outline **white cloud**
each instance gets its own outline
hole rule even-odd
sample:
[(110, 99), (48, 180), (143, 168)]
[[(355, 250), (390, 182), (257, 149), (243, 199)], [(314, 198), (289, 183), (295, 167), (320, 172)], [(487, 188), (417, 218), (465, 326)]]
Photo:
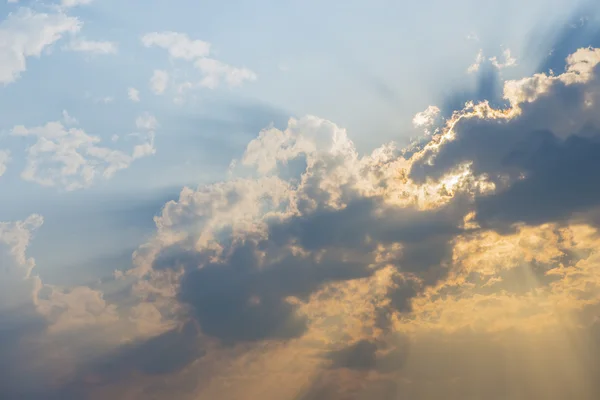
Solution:
[(512, 57), (511, 54), (511, 50), (506, 48), (503, 52), (504, 58), (504, 62), (499, 62), (496, 56), (492, 57), (489, 59), (490, 61), (496, 68), (501, 69), (509, 67), (513, 67), (517, 65), (517, 61), (516, 58)]
[(62, 114), (63, 116), (63, 121), (64, 121), (66, 125), (74, 125), (78, 124), (78, 120), (70, 115), (69, 114), (66, 110), (63, 110)]
[(98, 41), (88, 40), (84, 38), (78, 38), (71, 41), (70, 45), (64, 46), (66, 50), (89, 53), (99, 55), (116, 54), (118, 50), (117, 46), (115, 43), (108, 41)]
[(0, 148), (0, 176), (1, 176), (6, 172), (7, 168), (7, 164), (11, 161), (10, 152), (7, 150), (1, 150)]
[(257, 79), (257, 75), (252, 71), (246, 68), (239, 68), (231, 66), (214, 59), (206, 58), (200, 58), (195, 62), (195, 66), (204, 74), (204, 78), (201, 80), (200, 85), (211, 89), (218, 87), (222, 79), (231, 87), (238, 86), (245, 81), (253, 81)]
[(209, 55), (210, 49), (210, 44), (200, 40), (192, 40), (185, 34), (168, 31), (166, 32), (155, 32), (146, 34), (142, 38), (142, 42), (145, 47), (150, 47), (154, 46), (166, 49), (171, 57), (188, 60), (192, 60)]
[(39, 280), (31, 275), (32, 271), (35, 266), (35, 260), (27, 256), (27, 249), (34, 232), (43, 224), (43, 219), (40, 215), (34, 214), (23, 221), (9, 222), (0, 222), (0, 264), (2, 267), (2, 278), (0, 281), (0, 312), (28, 303), (30, 304), (34, 302), (34, 293), (35, 287), (39, 285)]
[(39, 57), (44, 50), (59, 40), (67, 33), (75, 33), (79, 31), (82, 24), (76, 17), (71, 17), (59, 12), (55, 14), (38, 13), (26, 8), (21, 8), (15, 13), (10, 13), (6, 19), (0, 23), (0, 83), (8, 84), (17, 80), (26, 69), (26, 57)]
[(140, 97), (139, 92), (137, 89), (133, 88), (128, 88), (128, 98), (133, 102), (138, 102), (140, 101)]
[(434, 124), (436, 119), (440, 113), (440, 109), (438, 107), (429, 105), (427, 109), (421, 112), (417, 113), (414, 117), (412, 121), (415, 127), (422, 127), (427, 128)]
[[(205, 87), (206, 88), (215, 89), (224, 81), (231, 87), (239, 86), (246, 81), (255, 81), (257, 77), (256, 73), (247, 68), (241, 67), (235, 67), (218, 60), (209, 57), (211, 48), (209, 43), (199, 40), (192, 40), (186, 34), (168, 31), (169, 32), (155, 32), (146, 34), (142, 38), (142, 43), (147, 47), (155, 46), (166, 49), (172, 59), (182, 59), (188, 61), (193, 61), (193, 65), (202, 73), (202, 79), (196, 84), (190, 82), (186, 82), (182, 85), (178, 85), (179, 88)], [(176, 101), (181, 101), (181, 97), (177, 97)], [(158, 77), (157, 82), (162, 82)]]
[(163, 94), (168, 86), (169, 80), (169, 75), (166, 71), (160, 70), (155, 70), (150, 80), (150, 86), (152, 90), (155, 94)]
[(468, 67), (467, 72), (469, 73), (473, 73), (478, 71), (482, 63), (485, 59), (483, 55), (483, 50), (480, 49), (476, 57), (476, 59), (474, 63)]
[(93, 0), (61, 0), (61, 6), (67, 8), (69, 8), (81, 5), (86, 5), (90, 4)]
[(99, 146), (101, 141), (100, 137), (89, 135), (83, 129), (66, 128), (60, 121), (50, 122), (43, 126), (28, 128), (22, 126), (15, 126), (12, 131), (12, 135), (23, 136), (30, 136), (38, 139), (27, 150), (26, 166), (20, 176), (25, 180), (30, 181), (46, 186), (63, 188), (68, 191), (90, 187), (98, 177), (110, 179), (117, 171), (128, 168), (135, 159), (154, 153), (153, 132), (147, 135), (141, 144), (136, 145), (130, 155), (122, 151)]

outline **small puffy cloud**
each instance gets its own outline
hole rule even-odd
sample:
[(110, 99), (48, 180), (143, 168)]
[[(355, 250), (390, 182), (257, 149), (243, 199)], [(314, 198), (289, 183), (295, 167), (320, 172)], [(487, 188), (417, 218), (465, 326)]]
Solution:
[(90, 135), (81, 129), (65, 127), (61, 122), (55, 121), (42, 126), (29, 128), (21, 125), (12, 128), (12, 135), (36, 138), (36, 142), (27, 149), (27, 158), (26, 167), (20, 176), (25, 180), (34, 182), (44, 186), (58, 186), (70, 191), (90, 187), (98, 177), (109, 179), (118, 171), (129, 167), (134, 160), (143, 156), (153, 154), (153, 134), (145, 138), (143, 143), (135, 146), (131, 155), (122, 151), (100, 146), (101, 138)]
[(61, 0), (60, 6), (61, 5), (62, 7), (69, 8), (74, 7), (82, 5), (86, 5), (91, 4), (93, 0)]
[(208, 58), (202, 58), (195, 61), (195, 66), (204, 74), (204, 78), (200, 81), (200, 85), (212, 89), (217, 88), (222, 80), (226, 82), (231, 87), (238, 86), (247, 81), (253, 81), (257, 79), (257, 75), (252, 71), (246, 68), (241, 68), (233, 67), (217, 60)]
[(60, 12), (52, 14), (40, 13), (27, 8), (21, 8), (17, 12), (9, 14), (7, 18), (0, 23), (0, 83), (8, 84), (17, 80), (26, 69), (26, 61), (28, 57), (40, 57), (43, 51), (61, 39), (64, 35), (78, 32), (83, 24), (75, 17), (68, 16)]
[(198, 58), (207, 56), (210, 52), (210, 44), (200, 40), (191, 40), (186, 34), (168, 31), (166, 32), (154, 32), (146, 34), (141, 38), (142, 42), (145, 47), (151, 47), (155, 46), (167, 50), (169, 54), (172, 58), (177, 58), (190, 61)]
[(420, 127), (429, 128), (434, 124), (436, 119), (440, 113), (440, 109), (438, 107), (429, 105), (427, 109), (423, 111), (416, 114), (413, 118), (412, 122), (415, 127)]
[(140, 100), (140, 94), (138, 90), (132, 87), (127, 90), (129, 100), (130, 100), (133, 102), (139, 102)]
[(82, 37), (79, 37), (72, 40), (65, 48), (66, 49), (71, 51), (88, 53), (96, 55), (116, 54), (118, 50), (117, 44), (109, 41), (98, 41), (88, 40)]
[(9, 151), (0, 149), (0, 176), (4, 175), (5, 171), (6, 173), (8, 163), (11, 161), (11, 156)]
[(152, 77), (150, 79), (150, 85), (151, 89), (155, 94), (159, 95), (164, 93), (168, 85), (169, 81), (169, 75), (166, 71), (160, 70), (154, 70)]
[[(202, 79), (197, 83), (187, 82), (177, 85), (179, 91), (195, 87), (203, 87), (211, 89), (215, 89), (223, 82), (232, 87), (238, 86), (247, 81), (253, 81), (257, 79), (256, 73), (247, 68), (234, 67), (214, 58), (209, 57), (211, 51), (211, 47), (209, 43), (199, 40), (192, 40), (186, 34), (168, 31), (166, 32), (155, 32), (144, 35), (141, 40), (145, 47), (159, 47), (166, 50), (171, 58), (191, 61), (196, 68), (202, 75)], [(157, 81), (164, 82), (166, 88), (166, 80), (156, 77)], [(165, 91), (164, 90), (154, 90), (157, 95)], [(151, 87), (156, 87), (152, 82)], [(181, 100), (179, 96), (177, 100)]]

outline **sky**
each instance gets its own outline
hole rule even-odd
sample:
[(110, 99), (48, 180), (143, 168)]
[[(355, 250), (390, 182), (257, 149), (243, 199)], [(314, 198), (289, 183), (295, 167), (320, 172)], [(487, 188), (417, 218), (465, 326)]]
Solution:
[(271, 0), (189, 1), (129, 0), (0, 0), (0, 211), (0, 399), (280, 399), (285, 400), (600, 399), (600, 123), (600, 7), (594, 1), (538, 0), (481, 3), (473, 0), (405, 2), (374, 0), (280, 2)]

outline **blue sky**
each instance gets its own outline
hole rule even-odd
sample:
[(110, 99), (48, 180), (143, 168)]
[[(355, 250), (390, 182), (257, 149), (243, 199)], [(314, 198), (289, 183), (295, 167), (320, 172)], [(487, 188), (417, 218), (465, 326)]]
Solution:
[[(516, 170), (543, 188), (550, 165), (515, 160), (512, 171), (496, 160), (519, 142), (509, 134), (497, 138), (497, 148), (489, 149), (470, 135), (471, 130), (495, 131), (485, 118), (464, 103), (487, 101), (495, 111), (505, 109), (514, 130), (547, 129), (566, 143), (557, 151), (569, 162), (572, 148), (562, 129), (571, 117), (575, 137), (597, 122), (593, 114), (565, 106), (552, 114), (568, 116), (549, 125), (537, 120), (571, 94), (574, 81), (566, 67), (585, 65), (583, 52), (567, 61), (579, 48), (600, 47), (600, 11), (594, 2), (558, 0), (504, 1), (484, 5), (475, 0), (403, 2), (372, 0), (283, 2), (268, 0), (249, 1), (67, 0), (53, 1), (13, 0), (0, 4), (0, 217), (0, 244), (6, 245), (6, 269), (27, 270), (30, 257), (36, 268), (22, 277), (34, 287), (33, 305), (51, 333), (54, 326), (80, 326), (81, 321), (113, 321), (111, 337), (128, 334), (136, 344), (165, 335), (191, 320), (205, 336), (233, 342), (244, 341), (227, 331), (238, 322), (215, 318), (213, 314), (237, 311), (238, 291), (259, 307), (273, 300), (278, 306), (251, 315), (269, 327), (271, 317), (287, 314), (298, 303), (277, 303), (286, 296), (297, 296), (310, 309), (309, 296), (333, 284), (369, 278), (371, 273), (348, 269), (323, 275), (306, 262), (312, 281), (299, 288), (277, 280), (296, 271), (279, 261), (312, 250), (335, 260), (350, 231), (364, 230), (384, 247), (396, 244), (405, 249), (399, 274), (406, 283), (413, 279), (412, 259), (426, 256), (419, 271), (444, 262), (450, 244), (465, 238), (444, 224), (475, 213), (484, 231), (474, 242), (507, 232), (498, 220), (513, 225), (511, 210), (521, 201)], [(211, 292), (202, 281), (237, 282), (239, 256), (251, 263), (269, 256), (284, 272), (270, 275), (259, 268), (239, 287), (228, 283), (222, 291), (233, 294), (231, 302), (185, 289), (193, 283)], [(555, 207), (565, 210), (543, 222), (596, 221), (594, 211), (567, 199)], [(113, 341), (86, 343), (94, 352), (70, 355), (110, 382), (89, 363), (123, 350)], [(391, 217), (389, 231), (381, 232), (383, 221), (371, 220), (373, 204), (403, 208), (398, 221)], [(67, 310), (84, 297), (93, 306), (93, 317), (47, 310)], [(483, 184), (485, 180), (510, 201), (503, 210), (496, 210)], [(424, 301), (433, 271), (418, 278), (414, 304)], [(227, 265), (215, 275), (197, 278), (189, 263), (211, 270), (218, 261)], [(397, 193), (391, 166), (413, 172)], [(438, 184), (457, 198), (430, 200), (428, 190), (440, 190)], [(32, 332), (43, 353), (56, 337)], [(597, 88), (587, 74), (580, 92), (593, 97)], [(143, 320), (150, 314), (148, 325), (138, 331), (122, 322)], [(414, 156), (399, 155), (416, 138), (420, 144)], [(269, 239), (248, 251), (261, 228)], [(594, 199), (596, 194), (576, 186), (569, 192)], [(485, 120), (483, 128), (463, 122), (474, 115)], [(437, 148), (435, 136), (460, 138)], [(536, 211), (530, 209), (521, 222), (532, 225)], [(250, 343), (263, 335), (246, 327)], [(437, 154), (439, 164), (423, 162), (429, 153)], [(358, 255), (345, 248), (355, 259), (374, 254), (371, 248)], [(341, 229), (328, 231), (320, 221), (329, 221)], [(213, 301), (216, 308), (208, 310), (197, 302)], [(535, 85), (523, 78), (544, 74)], [(137, 293), (150, 287), (157, 289), (153, 295)], [(399, 233), (410, 222), (411, 236)], [(434, 240), (423, 232), (438, 228)], [(339, 354), (328, 348), (334, 365)], [(406, 192), (416, 203), (403, 203)], [(380, 184), (362, 182), (366, 175)], [(356, 213), (344, 216), (346, 206)], [(403, 237), (389, 243), (389, 235)]]

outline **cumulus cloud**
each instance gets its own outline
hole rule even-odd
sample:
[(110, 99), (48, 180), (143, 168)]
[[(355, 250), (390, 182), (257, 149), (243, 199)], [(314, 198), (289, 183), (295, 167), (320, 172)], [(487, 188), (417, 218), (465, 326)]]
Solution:
[(438, 107), (429, 105), (427, 109), (423, 111), (416, 114), (413, 118), (412, 122), (415, 127), (422, 127), (427, 129), (434, 125), (440, 113), (440, 109)]
[(21, 173), (22, 179), (46, 186), (59, 187), (69, 191), (89, 187), (100, 177), (107, 179), (111, 178), (117, 171), (128, 168), (135, 159), (154, 154), (154, 132), (149, 127), (142, 127), (148, 131), (144, 138), (142, 143), (135, 146), (131, 155), (120, 150), (100, 146), (101, 139), (97, 136), (89, 135), (83, 129), (65, 127), (60, 121), (54, 121), (41, 126), (28, 128), (22, 125), (16, 126), (12, 129), (11, 135), (36, 138), (36, 142), (27, 148), (27, 157), (25, 169)]
[[(600, 49), (579, 49), (568, 58), (566, 70), (558, 75), (543, 73), (503, 84), (507, 108), (495, 109), (488, 102), (472, 103), (457, 111), (427, 141), (407, 151), (388, 144), (361, 156), (344, 128), (317, 116), (290, 119), (285, 129), (266, 128), (251, 141), (233, 167), (231, 179), (194, 188), (183, 187), (178, 199), (166, 203), (155, 219), (156, 233), (134, 252), (131, 269), (115, 272), (115, 284), (127, 286), (127, 322), (151, 332), (146, 339), (116, 346), (75, 373), (78, 389), (101, 398), (150, 395), (201, 399), (272, 398), (309, 399), (480, 398), (598, 398), (600, 366), (593, 355), (600, 349), (597, 315), (600, 303), (600, 198), (597, 187), (600, 153), (598, 110)], [(81, 289), (38, 296), (39, 309), (56, 332), (121, 323), (119, 312), (97, 292)], [(139, 130), (156, 130), (156, 121), (147, 113), (135, 121)], [(426, 124), (438, 113), (430, 108), (417, 122)], [(184, 41), (177, 54), (195, 54)], [(56, 309), (70, 310), (70, 314), (51, 318)], [(45, 298), (52, 299), (52, 306), (44, 307)]]
[[(154, 32), (146, 34), (141, 38), (142, 44), (146, 47), (158, 47), (166, 50), (172, 59), (179, 59), (191, 62), (203, 76), (198, 83), (186, 82), (177, 86), (181, 88), (185, 87), (187, 88), (197, 86), (213, 89), (217, 88), (223, 81), (230, 87), (238, 86), (247, 81), (253, 81), (257, 79), (256, 73), (247, 68), (234, 67), (214, 58), (209, 57), (211, 52), (211, 47), (210, 43), (199, 40), (190, 39), (187, 34), (169, 31), (163, 32)], [(161, 93), (165, 90), (154, 92)]]
[[(535, 397), (546, 398), (544, 393), (576, 393), (582, 398), (593, 398), (598, 389), (581, 377), (577, 387), (563, 381), (544, 386), (540, 381), (520, 379), (527, 371), (514, 362), (515, 374), (497, 378), (505, 363), (491, 338), (536, 362), (540, 362), (539, 352), (556, 342), (546, 373), (553, 376), (594, 366), (569, 349), (567, 337), (578, 337), (596, 349), (599, 342), (591, 336), (594, 323), (582, 310), (599, 305), (600, 281), (596, 275), (598, 230), (594, 220), (600, 201), (591, 183), (597, 181), (598, 138), (597, 103), (598, 50), (582, 49), (570, 56), (566, 71), (558, 76), (541, 74), (518, 81), (506, 81), (504, 94), (510, 108), (494, 109), (488, 103), (470, 104), (455, 113), (429, 142), (407, 153), (390, 144), (361, 157), (343, 128), (316, 116), (290, 120), (286, 129), (266, 128), (248, 146), (233, 170), (245, 174), (231, 180), (194, 189), (184, 188), (178, 200), (167, 203), (156, 220), (157, 235), (134, 253), (134, 267), (118, 276), (137, 281), (132, 294), (159, 307), (172, 302), (184, 304), (208, 342), (216, 338), (225, 348), (211, 348), (195, 363), (182, 359), (193, 372), (215, 367), (214, 376), (234, 376), (239, 385), (200, 384), (189, 391), (203, 399), (219, 393), (222, 398), (235, 398), (243, 393), (268, 393), (281, 398), (392, 398), (402, 392), (420, 399), (428, 386), (440, 396), (454, 387), (451, 398), (463, 398), (469, 394), (467, 380), (476, 375), (486, 388), (498, 386), (501, 396), (511, 396), (508, 383), (520, 385)], [(292, 357), (304, 376), (283, 367), (287, 381), (270, 378), (267, 371)], [(474, 352), (489, 361), (489, 371), (472, 369)], [(427, 125), (437, 113), (432, 107), (416, 122)], [(221, 369), (215, 359), (233, 365), (239, 360), (240, 368)], [(449, 376), (455, 376), (460, 385), (450, 386)]]
[(17, 80), (26, 69), (28, 57), (40, 57), (44, 51), (67, 34), (72, 34), (78, 32), (83, 24), (75, 17), (68, 16), (60, 12), (52, 14), (36, 12), (28, 8), (20, 8), (17, 12), (9, 14), (7, 18), (0, 23), (0, 83), (8, 84)]

